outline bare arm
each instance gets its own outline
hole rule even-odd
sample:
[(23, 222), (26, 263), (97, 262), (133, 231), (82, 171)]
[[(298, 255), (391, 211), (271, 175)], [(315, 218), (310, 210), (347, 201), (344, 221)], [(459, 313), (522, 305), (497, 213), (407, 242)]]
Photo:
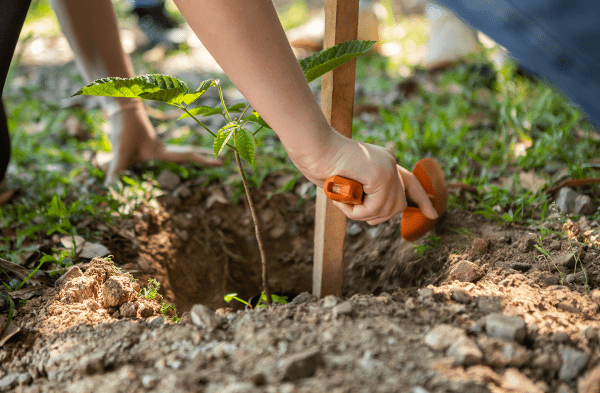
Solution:
[(198, 37), (244, 96), (277, 133), (293, 162), (305, 176), (321, 187), (325, 179), (335, 174), (355, 179), (362, 183), (367, 194), (364, 205), (352, 208), (338, 205), (348, 217), (375, 224), (385, 221), (406, 208), (405, 185), (410, 197), (422, 207), (424, 213), (431, 218), (436, 218), (437, 214), (421, 186), (410, 172), (399, 170), (392, 152), (388, 149), (351, 140), (342, 136), (330, 127), (307, 83), (288, 42), (271, 0), (174, 0), (177, 6)]

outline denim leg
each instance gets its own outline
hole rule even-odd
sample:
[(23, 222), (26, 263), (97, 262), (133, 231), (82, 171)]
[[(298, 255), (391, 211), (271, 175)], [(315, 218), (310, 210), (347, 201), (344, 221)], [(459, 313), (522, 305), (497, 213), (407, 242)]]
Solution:
[(596, 125), (600, 128), (600, 1), (574, 0), (436, 0), (451, 9), (463, 20), (476, 29), (482, 31), (508, 50), (517, 61), (563, 91), (571, 100), (582, 108)]
[[(0, 0), (0, 36), (2, 40), (0, 47), (0, 92), (3, 91), (5, 82), (12, 58), (31, 0)], [(6, 117), (2, 102), (0, 102), (0, 182), (4, 177), (10, 157), (10, 142)]]

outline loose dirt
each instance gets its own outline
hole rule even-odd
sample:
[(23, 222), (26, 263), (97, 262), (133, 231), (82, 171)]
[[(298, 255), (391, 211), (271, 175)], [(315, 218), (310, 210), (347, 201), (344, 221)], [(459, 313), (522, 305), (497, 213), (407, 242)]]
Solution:
[[(375, 227), (348, 221), (344, 297), (318, 299), (310, 295), (314, 200), (302, 202), (298, 192), (276, 194), (268, 178), (262, 191), (256, 190), (274, 290), (296, 294), (288, 304), (249, 311), (221, 300), (227, 292), (237, 292), (244, 299), (260, 293), (260, 264), (249, 212), (242, 199), (236, 206), (226, 200), (231, 190), (217, 185), (201, 188), (185, 182), (191, 193), (169, 193), (141, 208), (119, 228), (106, 229), (105, 244), (114, 254), (114, 262), (98, 258), (72, 269), (51, 288), (45, 289), (18, 308), (13, 324), (21, 330), (0, 347), (0, 391), (37, 392), (129, 392), (134, 391), (265, 392), (596, 392), (600, 390), (599, 339), (600, 270), (596, 236), (598, 225), (584, 220), (560, 224), (555, 213), (543, 226), (548, 237), (524, 227), (501, 225), (463, 210), (451, 210), (425, 239), (411, 245), (399, 238), (399, 217)], [(160, 279), (164, 297), (185, 314), (178, 325), (157, 314), (159, 303), (140, 296), (140, 285), (146, 286), (148, 276)]]

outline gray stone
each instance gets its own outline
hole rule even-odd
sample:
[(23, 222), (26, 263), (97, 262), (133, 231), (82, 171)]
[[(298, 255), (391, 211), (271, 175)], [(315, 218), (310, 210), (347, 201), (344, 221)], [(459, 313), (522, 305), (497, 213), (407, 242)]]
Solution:
[(159, 316), (150, 321), (150, 325), (153, 327), (157, 327), (161, 326), (165, 324), (165, 319), (161, 316)]
[(501, 301), (497, 298), (493, 297), (487, 297), (483, 296), (476, 298), (477, 302), (477, 306), (482, 312), (487, 313), (491, 313), (500, 312), (502, 309), (502, 305)]
[(429, 288), (422, 288), (417, 290), (419, 297), (424, 298), (426, 298), (433, 297), (434, 293), (433, 289)]
[(434, 350), (444, 350), (450, 346), (453, 343), (463, 337), (465, 337), (465, 332), (463, 329), (446, 324), (440, 324), (431, 329), (426, 335), (424, 339), (424, 343)]
[(156, 179), (161, 187), (170, 190), (174, 190), (181, 183), (181, 179), (174, 173), (168, 170), (163, 170), (160, 175)]
[(192, 196), (192, 192), (189, 186), (185, 185), (181, 185), (174, 190), (173, 193), (174, 196), (184, 199), (190, 198)]
[(19, 384), (21, 380), (28, 381), (27, 383), (31, 382), (31, 375), (28, 373), (13, 373), (15, 374), (10, 374), (1, 379), (0, 380), (0, 392), (4, 392), (10, 390)]
[(217, 315), (209, 308), (205, 306), (200, 304), (195, 304), (190, 311), (190, 315), (193, 323), (198, 326), (205, 329), (212, 330), (220, 326), (224, 322), (222, 318)]
[(323, 298), (323, 307), (328, 308), (334, 307), (339, 302), (339, 298), (333, 295), (328, 295)]
[(582, 271), (572, 274), (568, 274), (566, 277), (566, 281), (569, 283), (584, 284), (587, 280), (587, 275), (586, 271), (582, 270)]
[(516, 316), (510, 316), (499, 313), (496, 313), (486, 316), (486, 331), (489, 336), (505, 340), (514, 340), (520, 343), (524, 342), (527, 332), (527, 327), (523, 318)]
[(558, 240), (553, 240), (550, 244), (548, 248), (551, 251), (557, 251), (561, 250), (561, 242)]
[[(574, 393), (574, 392), (567, 384), (563, 383), (557, 388), (556, 393)], [(589, 391), (585, 391), (586, 393), (590, 393)]]
[(481, 363), (483, 357), (483, 353), (475, 343), (470, 338), (463, 336), (451, 344), (448, 350), (447, 355), (453, 358), (456, 364), (464, 366), (472, 365)]
[(59, 287), (63, 285), (67, 282), (74, 278), (82, 276), (83, 274), (81, 270), (78, 266), (74, 266), (70, 268), (69, 268), (66, 273), (59, 278), (55, 283), (55, 287)]
[(305, 292), (301, 293), (292, 300), (291, 304), (297, 305), (300, 304), (317, 300), (317, 297), (312, 294), (308, 292)]
[(575, 265), (576, 261), (574, 253), (570, 252), (569, 253), (562, 255), (559, 256), (554, 258), (554, 261), (559, 268), (573, 268)]
[(570, 188), (568, 187), (563, 187), (558, 192), (556, 199), (557, 208), (564, 214), (572, 215), (591, 214), (595, 212), (598, 206), (596, 204), (593, 199), (586, 195), (579, 194)]
[(484, 363), (492, 367), (503, 367), (510, 366), (519, 367), (525, 364), (530, 358), (529, 354), (525, 347), (515, 342), (508, 342), (498, 339), (492, 338), (482, 335), (477, 338), (477, 343), (484, 355)]
[(355, 236), (361, 233), (362, 232), (362, 228), (356, 223), (353, 223), (353, 224), (349, 226), (346, 232), (348, 236)]
[(464, 289), (460, 288), (456, 288), (451, 290), (451, 298), (457, 302), (463, 304), (467, 304), (471, 301), (472, 297), (470, 293)]
[(292, 381), (312, 376), (314, 373), (323, 362), (322, 354), (318, 348), (313, 348), (291, 356), (283, 360), (283, 380)]
[(537, 236), (533, 234), (527, 234), (523, 236), (518, 240), (517, 245), (518, 250), (524, 253), (532, 250), (536, 242), (537, 238)]
[(154, 375), (144, 375), (142, 378), (142, 384), (144, 388), (149, 389), (155, 387), (158, 382), (159, 378), (158, 376)]
[(560, 354), (562, 361), (562, 365), (559, 374), (559, 379), (566, 381), (570, 380), (578, 376), (581, 371), (585, 368), (590, 358), (590, 354), (586, 352), (581, 351), (571, 347), (567, 347), (560, 350)]
[(518, 370), (514, 368), (510, 368), (505, 371), (501, 384), (501, 387), (511, 392), (528, 393), (545, 393), (537, 386), (526, 376)]
[(482, 278), (485, 274), (475, 263), (465, 260), (464, 260), (457, 263), (452, 269), (449, 274), (449, 280), (457, 280), (463, 282), (473, 282), (477, 281)]
[(416, 386), (414, 387), (413, 387), (410, 393), (429, 393), (429, 391), (424, 388), (420, 386)]
[(112, 253), (103, 245), (98, 243), (84, 242), (81, 252), (77, 253), (79, 257), (88, 259), (92, 259), (96, 257), (103, 257)]
[(334, 318), (337, 318), (338, 316), (351, 314), (353, 311), (353, 306), (351, 302), (349, 301), (345, 301), (333, 307), (332, 311)]

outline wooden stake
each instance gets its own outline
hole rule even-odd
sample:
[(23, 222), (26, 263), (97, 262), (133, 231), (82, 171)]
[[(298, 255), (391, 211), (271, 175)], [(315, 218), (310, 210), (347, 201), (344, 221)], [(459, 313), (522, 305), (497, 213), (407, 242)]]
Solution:
[[(346, 216), (330, 202), (322, 190), (318, 191), (316, 205), (314, 259), (313, 280), (313, 294), (319, 297), (330, 295), (342, 296), (344, 262), (343, 258), (346, 226)], [(322, 76), (322, 109), (333, 128), (349, 139), (352, 135), (352, 123), (355, 80), (355, 59)], [(328, 48), (340, 43), (357, 39), (359, 0), (326, 0), (325, 11), (325, 28), (324, 47)]]

